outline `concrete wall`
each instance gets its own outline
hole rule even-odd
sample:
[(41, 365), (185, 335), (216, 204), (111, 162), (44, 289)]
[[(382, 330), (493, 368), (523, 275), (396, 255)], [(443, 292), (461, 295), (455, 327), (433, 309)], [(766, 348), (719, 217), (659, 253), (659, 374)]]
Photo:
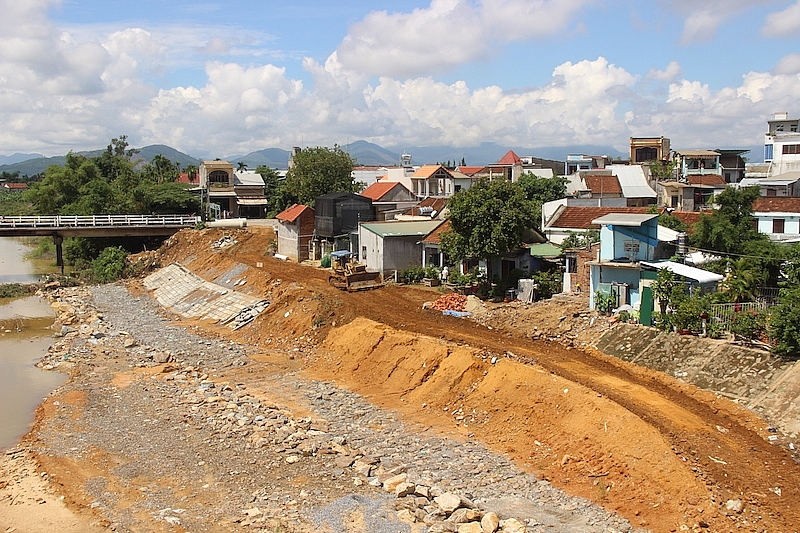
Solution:
[(790, 436), (800, 434), (800, 362), (776, 357), (765, 351), (733, 345), (727, 342), (662, 332), (653, 328), (618, 323), (595, 343), (595, 347), (609, 355), (665, 373), (681, 381), (715, 393), (737, 402), (759, 414), (773, 426)]
[(278, 253), (282, 254), (295, 261), (298, 261), (299, 253), (299, 237), (300, 225), (298, 219), (295, 223), (283, 222), (279, 224), (277, 233), (278, 237)]

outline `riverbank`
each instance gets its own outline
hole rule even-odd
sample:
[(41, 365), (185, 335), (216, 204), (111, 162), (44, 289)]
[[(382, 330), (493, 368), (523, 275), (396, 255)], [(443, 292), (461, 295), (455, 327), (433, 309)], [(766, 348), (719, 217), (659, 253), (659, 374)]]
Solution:
[[(98, 525), (122, 531), (402, 531), (412, 521), (417, 531), (476, 530), (475, 518), (491, 511), (532, 531), (697, 531), (794, 531), (798, 518), (799, 468), (787, 451), (771, 443), (765, 422), (739, 405), (660, 373), (597, 352), (563, 329), (570, 320), (563, 301), (548, 309), (560, 329), (550, 331), (543, 308), (515, 309), (520, 318), (512, 324), (488, 311), (477, 320), (465, 320), (422, 309), (436, 292), (394, 286), (351, 294), (331, 288), (324, 271), (264, 257), (271, 236), (252, 230), (231, 232), (227, 248), (216, 247), (221, 231), (182, 231), (146, 258), (164, 266), (176, 261), (218, 287), (201, 286), (166, 312), (137, 283), (59, 290), (52, 294), (59, 312), (60, 335), (43, 365), (69, 371), (73, 379), (40, 407), (38, 426), (21, 445), (69, 506)], [(238, 330), (177, 315), (229, 290), (245, 292), (270, 304), (254, 321)], [(471, 518), (472, 525), (461, 524), (435, 500), (440, 490), (459, 506), (457, 520)], [(521, 531), (511, 521), (505, 531)], [(551, 341), (560, 335), (568, 346)]]
[[(327, 527), (339, 532), (347, 521), (356, 521), (347, 531), (404, 531), (407, 525), (398, 514), (398, 499), (381, 487), (382, 482), (404, 471), (428, 495), (450, 492), (496, 511), (507, 520), (514, 517), (535, 527), (558, 526), (557, 531), (591, 532), (632, 531), (625, 521), (582, 499), (570, 497), (460, 434), (444, 439), (432, 428), (407, 427), (398, 417), (329, 382), (310, 380), (297, 373), (296, 345), (267, 351), (254, 346), (236, 344), (190, 325), (200, 336), (166, 322), (159, 307), (146, 294), (133, 297), (120, 285), (59, 290), (53, 296), (64, 336), (56, 341), (42, 366), (71, 372), (72, 380), (41, 404), (37, 427), (3, 463), (7, 472), (11, 462), (32, 457), (51, 486), (56, 486), (84, 524), (121, 531), (169, 531), (178, 526), (191, 531), (319, 531)], [(0, 494), (0, 502), (8, 499), (15, 485), (7, 484)], [(28, 499), (40, 514), (43, 505)]]

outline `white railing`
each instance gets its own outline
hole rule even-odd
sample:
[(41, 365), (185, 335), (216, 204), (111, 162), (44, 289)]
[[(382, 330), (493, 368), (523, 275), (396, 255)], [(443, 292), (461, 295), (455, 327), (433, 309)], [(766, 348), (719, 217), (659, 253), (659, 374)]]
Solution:
[(735, 317), (736, 313), (745, 312), (757, 312), (769, 309), (772, 305), (764, 301), (759, 302), (734, 303), (722, 304), (712, 304), (709, 315), (711, 320), (719, 324), (724, 330), (730, 330), (730, 327)]
[(0, 216), (0, 230), (7, 228), (65, 228), (84, 227), (88, 228), (97, 227), (145, 227), (182, 226), (189, 227), (197, 224), (201, 218), (193, 215), (166, 215), (100, 215), (78, 216), (63, 215), (47, 216)]

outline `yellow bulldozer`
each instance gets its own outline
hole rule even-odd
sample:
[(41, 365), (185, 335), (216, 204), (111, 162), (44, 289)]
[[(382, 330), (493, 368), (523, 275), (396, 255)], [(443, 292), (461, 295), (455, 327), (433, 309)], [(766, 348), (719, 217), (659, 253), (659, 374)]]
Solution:
[(352, 292), (357, 291), (378, 288), (383, 285), (382, 277), (380, 273), (372, 272), (368, 272), (365, 265), (353, 261), (352, 253), (348, 251), (337, 251), (330, 254), (332, 274), (329, 277), (329, 283), (335, 287)]

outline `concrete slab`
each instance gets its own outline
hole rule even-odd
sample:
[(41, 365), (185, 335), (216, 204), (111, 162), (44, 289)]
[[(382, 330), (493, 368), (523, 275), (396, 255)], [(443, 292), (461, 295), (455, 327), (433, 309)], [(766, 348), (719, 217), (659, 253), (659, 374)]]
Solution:
[(161, 305), (186, 318), (206, 319), (229, 324), (233, 328), (241, 327), (242, 321), (236, 319), (239, 314), (246, 315), (247, 322), (251, 321), (256, 315), (268, 305), (266, 301), (202, 279), (178, 263), (173, 263), (151, 274), (144, 279), (144, 287), (153, 292), (153, 296)]

